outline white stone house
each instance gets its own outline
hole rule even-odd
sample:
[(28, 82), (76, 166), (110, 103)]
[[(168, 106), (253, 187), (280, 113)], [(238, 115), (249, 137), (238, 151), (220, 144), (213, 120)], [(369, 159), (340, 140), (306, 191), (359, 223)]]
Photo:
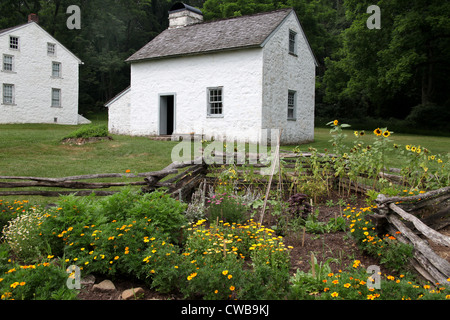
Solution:
[(0, 30), (0, 57), (1, 61), (0, 76), (0, 123), (52, 123), (72, 125), (91, 122), (78, 114), (79, 84), (79, 66), (83, 62), (72, 53), (41, 27), (39, 26), (37, 16), (33, 14), (29, 16), (28, 23), (6, 29)]
[(130, 135), (173, 135), (196, 134), (219, 139), (232, 136), (234, 140), (255, 143), (261, 143), (267, 129), (282, 129), (281, 143), (296, 144), (313, 141), (314, 136), (315, 76), (317, 63), (294, 9), (285, 9), (245, 16), (207, 22), (203, 22), (203, 16), (200, 10), (178, 2), (169, 10), (169, 27), (128, 59), (131, 65), (131, 85), (105, 105), (109, 108), (109, 129), (111, 133)]

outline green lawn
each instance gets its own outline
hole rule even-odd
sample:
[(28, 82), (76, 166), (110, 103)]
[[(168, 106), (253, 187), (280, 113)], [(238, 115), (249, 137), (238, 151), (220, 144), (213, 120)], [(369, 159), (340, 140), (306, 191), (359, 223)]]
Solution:
[(0, 125), (0, 175), (52, 177), (59, 177), (84, 174), (105, 173), (120, 173), (130, 169), (132, 173), (159, 170), (171, 162), (171, 148), (177, 143), (173, 142), (153, 141), (143, 137), (136, 137), (114, 136), (112, 141), (104, 141), (82, 145), (66, 145), (59, 143), (63, 137), (76, 129), (76, 126), (41, 125)]
[[(171, 150), (178, 142), (166, 141), (156, 141), (143, 137), (113, 136), (113, 141), (102, 141), (81, 146), (73, 145), (64, 145), (60, 142), (63, 137), (75, 130), (79, 126), (66, 126), (47, 124), (19, 124), (15, 125), (0, 125), (0, 175), (15, 176), (60, 177), (75, 175), (101, 173), (125, 173), (127, 169), (133, 173), (159, 170), (171, 163)], [(403, 148), (407, 144), (420, 145), (429, 149), (433, 153), (445, 154), (450, 152), (450, 138), (399, 134), (394, 133), (389, 139)], [(311, 146), (323, 151), (326, 147), (331, 151), (329, 129), (325, 128), (315, 128), (315, 143), (300, 146), (302, 151), (306, 151)], [(347, 136), (345, 143), (351, 147), (355, 138), (352, 130), (346, 130)], [(368, 143), (372, 142), (373, 136), (372, 131), (366, 131), (366, 135), (362, 138)], [(390, 157), (389, 166), (399, 166), (402, 160)], [(290, 150), (295, 146), (281, 146), (285, 150)], [(106, 120), (98, 120), (94, 123), (106, 124)]]

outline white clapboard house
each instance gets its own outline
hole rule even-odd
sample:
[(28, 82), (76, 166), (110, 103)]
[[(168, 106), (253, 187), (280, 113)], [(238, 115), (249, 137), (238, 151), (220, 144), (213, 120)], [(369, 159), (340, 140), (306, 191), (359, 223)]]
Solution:
[(294, 10), (290, 8), (251, 15), (205, 22), (201, 11), (182, 3), (176, 3), (169, 12), (169, 27), (126, 60), (131, 64), (131, 85), (106, 104), (109, 109), (109, 129), (111, 133), (129, 135), (174, 135), (197, 134), (218, 139), (232, 136), (235, 141), (260, 142), (267, 129), (282, 129), (281, 143), (295, 144), (312, 141), (314, 137), (315, 73), (317, 62)]
[(81, 61), (39, 25), (37, 15), (30, 14), (27, 23), (6, 29), (0, 30), (0, 56), (1, 60), (0, 77), (0, 123), (52, 123), (74, 125), (82, 123), (89, 123), (89, 121), (78, 114), (79, 84), (79, 68)]

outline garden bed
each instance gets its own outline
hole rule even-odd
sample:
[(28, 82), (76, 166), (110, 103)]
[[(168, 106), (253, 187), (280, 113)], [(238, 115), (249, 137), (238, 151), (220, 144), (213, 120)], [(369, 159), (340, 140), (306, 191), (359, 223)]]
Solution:
[[(289, 274), (293, 277), (298, 271), (306, 273), (311, 272), (311, 253), (313, 253), (318, 265), (323, 264), (327, 264), (330, 268), (330, 272), (334, 273), (338, 273), (343, 271), (356, 260), (360, 262), (361, 268), (366, 268), (371, 265), (380, 265), (380, 260), (366, 253), (359, 249), (357, 244), (349, 235), (348, 231), (342, 231), (326, 233), (295, 232), (291, 231), (283, 237), (285, 245), (293, 247), (290, 251), (290, 263)], [(144, 282), (132, 278), (120, 277), (113, 280), (117, 290), (107, 291), (99, 291), (93, 289), (93, 283), (84, 284), (77, 297), (79, 300), (121, 300), (121, 293), (125, 290), (138, 287), (143, 288), (144, 293), (136, 298), (142, 300), (182, 300), (183, 296), (178, 293), (161, 293), (151, 288)], [(331, 218), (341, 214), (342, 210), (338, 205), (332, 206), (323, 203), (315, 208), (320, 212), (317, 218), (317, 222), (327, 223)], [(331, 197), (327, 200), (337, 204), (341, 198), (338, 193), (334, 192)], [(386, 275), (395, 275), (399, 273), (381, 266), (382, 273)], [(95, 284), (109, 278), (103, 275), (95, 275)], [(275, 222), (272, 217), (270, 211), (266, 215), (266, 223), (270, 224)], [(365, 206), (363, 199), (359, 199), (353, 206), (361, 207)]]

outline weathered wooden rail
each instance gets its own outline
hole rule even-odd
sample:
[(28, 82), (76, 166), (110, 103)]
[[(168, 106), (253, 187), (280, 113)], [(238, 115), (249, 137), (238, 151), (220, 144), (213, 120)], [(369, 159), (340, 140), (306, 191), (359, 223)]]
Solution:
[[(239, 167), (245, 164), (252, 163), (254, 174), (262, 174), (264, 169), (264, 176), (270, 179), (270, 170), (266, 170), (273, 164), (266, 154), (246, 153), (235, 152), (231, 153), (217, 152), (211, 155), (199, 157), (190, 161), (172, 163), (162, 170), (135, 174), (131, 173), (112, 173), (81, 175), (58, 178), (14, 176), (0, 176), (0, 196), (25, 196), (29, 195), (46, 196), (55, 196), (73, 194), (80, 196), (84, 196), (94, 193), (99, 196), (106, 196), (119, 192), (115, 190), (104, 190), (106, 189), (127, 186), (141, 186), (143, 190), (149, 192), (162, 187), (168, 188), (169, 192), (184, 198), (190, 191), (207, 173), (220, 169), (221, 164), (232, 163)], [(279, 158), (283, 160), (285, 169), (292, 169), (297, 166), (296, 162), (300, 159), (305, 159), (311, 156), (309, 152), (298, 153), (279, 151)], [(94, 182), (91, 180), (100, 179), (104, 180), (110, 178), (121, 178), (122, 181), (108, 182)], [(326, 161), (334, 155), (319, 154)], [(286, 177), (296, 176), (296, 172), (286, 172)], [(175, 175), (169, 179), (163, 180), (169, 175)], [(130, 181), (137, 178), (144, 178), (139, 181)], [(218, 162), (211, 163), (211, 157)], [(263, 175), (261, 182), (267, 182)], [(57, 188), (62, 188), (67, 190), (53, 190)], [(14, 189), (4, 191), (1, 189)], [(302, 165), (307, 168), (308, 164)]]
[[(394, 197), (388, 198), (383, 195), (379, 195), (376, 201), (378, 207), (374, 210), (376, 213), (372, 217), (375, 221), (379, 233), (388, 232), (395, 235), (398, 240), (404, 243), (411, 244), (414, 248), (413, 257), (411, 261), (412, 266), (425, 278), (434, 283), (446, 284), (450, 276), (450, 265), (449, 258), (445, 259), (436, 253), (432, 248), (431, 243), (435, 246), (443, 246), (447, 252), (450, 252), (450, 237), (438, 231), (450, 225), (450, 187), (445, 187), (440, 189), (417, 195), (408, 197)], [(419, 215), (426, 216), (420, 220)], [(401, 233), (396, 234), (397, 230)]]
[[(206, 165), (200, 160), (196, 159), (192, 161), (182, 162), (174, 162), (162, 170), (135, 174), (129, 173), (112, 173), (83, 175), (58, 178), (33, 177), (13, 176), (0, 176), (0, 189), (14, 189), (25, 188), (28, 190), (18, 190), (0, 191), (0, 196), (24, 196), (28, 195), (47, 196), (53, 197), (63, 195), (73, 194), (77, 196), (85, 196), (94, 193), (99, 196), (105, 196), (115, 194), (119, 190), (103, 190), (109, 188), (129, 186), (141, 186), (143, 190), (149, 192), (164, 187), (168, 189), (168, 192), (181, 198), (185, 198), (188, 193), (199, 183), (206, 173)], [(79, 181), (82, 180), (105, 179), (108, 178), (117, 178), (128, 179), (129, 181), (101, 182), (93, 182)], [(31, 190), (30, 188), (52, 188), (52, 190)], [(145, 178), (141, 181), (130, 181), (136, 178)], [(53, 190), (55, 188), (73, 189), (71, 190)], [(175, 175), (166, 180), (162, 180), (170, 175)]]

